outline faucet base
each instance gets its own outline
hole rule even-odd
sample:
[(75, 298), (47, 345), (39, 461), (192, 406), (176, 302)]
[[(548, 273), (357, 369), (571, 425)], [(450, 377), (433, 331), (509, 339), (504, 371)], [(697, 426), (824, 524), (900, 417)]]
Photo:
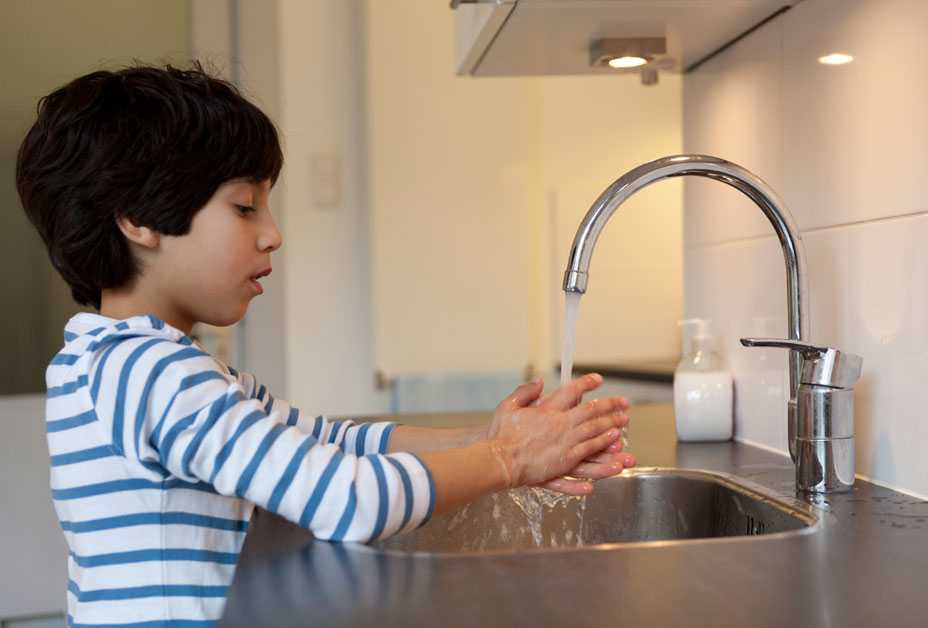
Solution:
[(823, 493), (846, 492), (853, 488), (855, 477), (855, 446), (853, 437), (847, 438), (813, 439), (796, 439), (797, 452), (796, 487), (798, 492)]

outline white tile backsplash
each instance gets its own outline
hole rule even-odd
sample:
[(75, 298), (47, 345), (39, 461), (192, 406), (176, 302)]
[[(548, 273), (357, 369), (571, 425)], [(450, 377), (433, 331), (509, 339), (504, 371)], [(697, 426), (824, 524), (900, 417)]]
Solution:
[[(751, 170), (776, 189), (783, 188), (780, 115), (782, 23), (775, 21), (734, 46), (729, 53), (714, 58), (685, 79), (684, 100), (684, 141), (686, 152), (708, 154), (726, 159)], [(684, 183), (684, 231), (687, 245), (715, 243), (739, 238), (772, 234), (772, 229), (765, 218), (743, 194), (709, 180), (690, 177)]]
[(787, 331), (787, 310), (785, 268), (780, 247), (775, 237), (770, 237), (687, 249), (685, 261), (685, 309), (687, 317), (702, 317), (712, 321), (712, 331), (726, 364), (735, 377), (735, 433), (740, 438), (786, 452), (787, 355), (785, 351), (774, 349), (743, 348), (738, 340), (742, 337), (784, 337)]
[(928, 442), (928, 424), (925, 413), (928, 402), (926, 379), (928, 372), (928, 268), (928, 214), (821, 230), (804, 235), (810, 270), (811, 316), (812, 339), (864, 356), (863, 376), (855, 389), (857, 454), (857, 471), (893, 486), (903, 487), (924, 495), (928, 494), (928, 466), (922, 453)]
[[(785, 187), (781, 191), (803, 230), (917, 212), (928, 211), (928, 201), (923, 193), (924, 173), (928, 168), (928, 75), (922, 63), (927, 53), (928, 2), (921, 0), (858, 0), (843, 2), (812, 0), (800, 4), (783, 16), (783, 46), (782, 65), (784, 98), (782, 109), (784, 152), (783, 169)], [(817, 58), (836, 51), (854, 55), (853, 63), (832, 67), (818, 63)]]
[[(820, 230), (804, 234), (809, 286), (810, 340), (864, 356), (864, 370), (856, 389), (857, 471), (863, 475), (922, 494), (928, 494), (928, 468), (922, 452), (928, 440), (928, 387), (925, 383), (928, 366), (928, 260), (928, 215)], [(686, 315), (711, 318), (724, 357), (736, 380), (735, 430), (738, 438), (786, 452), (786, 411), (787, 387), (786, 352), (775, 349), (745, 349), (737, 339), (746, 335), (782, 337), (786, 331), (786, 295), (784, 266), (780, 247), (774, 236), (688, 249), (686, 260)]]
[[(804, 1), (689, 76), (684, 84), (684, 145), (686, 152), (706, 152), (740, 163), (768, 181), (785, 200), (802, 233), (807, 262), (811, 340), (863, 355), (865, 371), (856, 388), (857, 471), (863, 476), (914, 494), (928, 495), (928, 459), (921, 453), (928, 442), (928, 385), (928, 246), (928, 203), (921, 188), (928, 168), (928, 76), (918, 64), (928, 53), (924, 27), (928, 22), (928, 2), (902, 0)], [(744, 334), (782, 336), (786, 330), (785, 268), (779, 244), (758, 210), (723, 185), (689, 179), (685, 186), (685, 314), (712, 318), (736, 381), (736, 437), (786, 452), (786, 352), (742, 348), (737, 339)], [(829, 52), (845, 52), (856, 57), (850, 65), (836, 67), (821, 66), (816, 58)], [(763, 85), (771, 95), (768, 106), (759, 105)]]

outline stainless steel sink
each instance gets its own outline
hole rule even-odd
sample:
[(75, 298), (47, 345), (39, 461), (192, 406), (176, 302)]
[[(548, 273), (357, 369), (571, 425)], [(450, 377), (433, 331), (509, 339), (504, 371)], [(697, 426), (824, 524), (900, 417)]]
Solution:
[(809, 531), (818, 521), (811, 510), (798, 503), (791, 504), (761, 488), (722, 474), (684, 469), (643, 468), (627, 470), (620, 476), (598, 481), (593, 495), (586, 498), (571, 498), (537, 489), (522, 489), (491, 495), (454, 512), (437, 517), (420, 529), (373, 544), (374, 549), (402, 552), (455, 553), (517, 552), (534, 549), (602, 546), (611, 544), (740, 537)]

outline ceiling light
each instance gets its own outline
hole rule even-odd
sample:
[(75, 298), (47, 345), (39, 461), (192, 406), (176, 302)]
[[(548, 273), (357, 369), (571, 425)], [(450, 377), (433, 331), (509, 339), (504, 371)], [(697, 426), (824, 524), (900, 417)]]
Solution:
[(658, 74), (660, 70), (672, 71), (677, 69), (678, 63), (667, 54), (665, 37), (650, 37), (646, 38), (609, 38), (592, 41), (589, 50), (590, 66), (609, 73), (624, 74), (639, 74), (643, 85), (654, 85), (658, 83)]
[(822, 64), (831, 65), (841, 65), (849, 63), (853, 61), (854, 57), (850, 55), (841, 53), (832, 53), (830, 54), (819, 57), (818, 62)]
[(649, 63), (666, 55), (666, 43), (664, 38), (609, 38), (592, 41), (589, 52), (590, 65), (594, 67), (610, 66), (617, 69), (635, 68)]
[(634, 68), (648, 63), (648, 59), (640, 56), (624, 56), (612, 58), (608, 61), (608, 65), (614, 68)]

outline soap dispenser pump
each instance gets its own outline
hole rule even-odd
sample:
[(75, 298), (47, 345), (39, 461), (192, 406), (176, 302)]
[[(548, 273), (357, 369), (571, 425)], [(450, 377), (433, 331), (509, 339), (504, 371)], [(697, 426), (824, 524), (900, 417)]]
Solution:
[(732, 403), (733, 399), (731, 374), (723, 367), (720, 355), (715, 351), (708, 320), (697, 318), (682, 320), (679, 324), (684, 328), (684, 354), (677, 366), (674, 375), (674, 408), (678, 441), (725, 441), (732, 439), (733, 425)]

